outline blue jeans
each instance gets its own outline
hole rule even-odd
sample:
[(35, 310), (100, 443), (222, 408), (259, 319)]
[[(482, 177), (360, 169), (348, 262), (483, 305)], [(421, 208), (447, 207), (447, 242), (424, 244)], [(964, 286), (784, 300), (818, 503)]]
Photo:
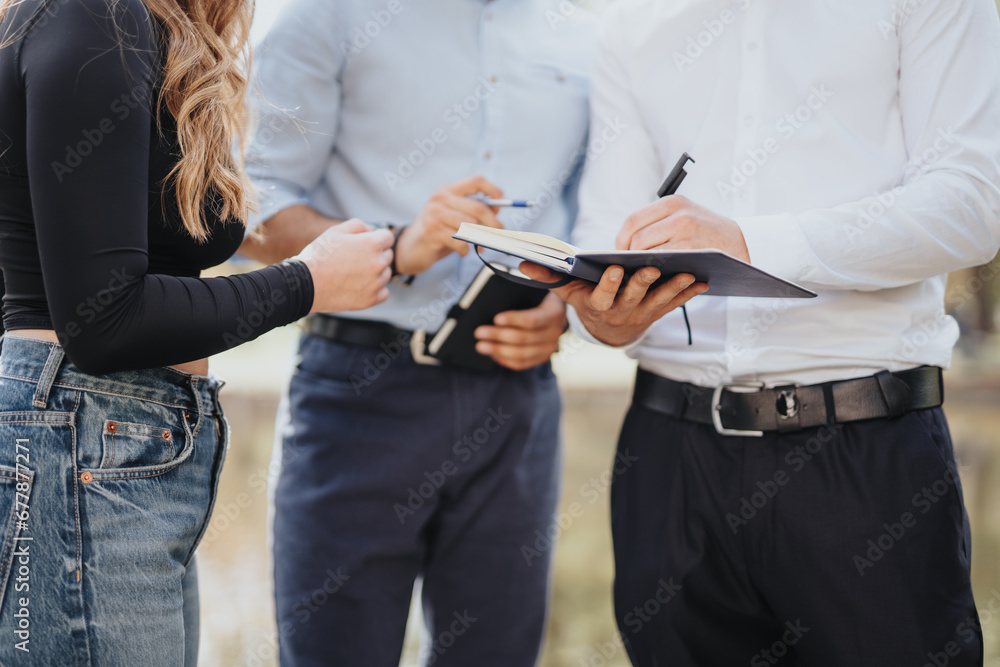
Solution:
[(282, 667), (397, 667), (414, 583), (420, 575), (426, 631), (423, 662), (438, 667), (530, 667), (536, 662), (545, 624), (553, 516), (558, 495), (560, 397), (549, 364), (522, 372), (479, 373), (415, 364), (404, 346), (368, 348), (340, 344), (305, 335), (280, 426), (281, 466), (275, 493), (274, 551), (276, 607)]
[(0, 665), (132, 667), (194, 667), (197, 663), (198, 605), (193, 553), (208, 523), (225, 451), (226, 427), (217, 399), (220, 382), (164, 368), (90, 376), (76, 369), (56, 344), (6, 335), (0, 354), (0, 625)]

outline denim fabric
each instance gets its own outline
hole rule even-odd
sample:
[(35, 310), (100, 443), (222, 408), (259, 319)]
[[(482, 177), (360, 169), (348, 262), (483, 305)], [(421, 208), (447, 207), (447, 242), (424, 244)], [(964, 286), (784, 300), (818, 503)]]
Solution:
[(305, 335), (280, 426), (280, 468), (275, 497), (274, 542), (275, 590), (282, 667), (397, 667), (414, 584), (420, 575), (427, 637), (423, 644), (424, 663), (438, 667), (532, 667), (536, 662), (545, 624), (553, 517), (558, 493), (560, 396), (549, 364), (521, 372), (480, 373), (415, 364), (404, 345), (367, 348), (340, 344)]
[(193, 554), (209, 520), (225, 452), (227, 428), (217, 400), (219, 381), (164, 368), (91, 376), (76, 369), (56, 344), (8, 336), (3, 338), (0, 367), (0, 665), (135, 667), (196, 666), (198, 632), (197, 597)]

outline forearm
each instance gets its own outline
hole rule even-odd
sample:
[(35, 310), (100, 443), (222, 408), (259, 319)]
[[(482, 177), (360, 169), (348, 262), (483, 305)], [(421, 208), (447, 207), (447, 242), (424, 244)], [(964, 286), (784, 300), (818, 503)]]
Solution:
[(778, 215), (738, 220), (754, 264), (777, 275), (806, 285), (828, 289), (872, 290), (897, 287), (963, 268), (984, 263), (992, 258), (1000, 244), (1000, 222), (995, 211), (1000, 209), (1000, 191), (993, 182), (970, 178), (956, 170), (926, 176), (888, 193), (831, 209), (820, 209), (793, 215)]
[(240, 248), (240, 253), (250, 258), (266, 264), (273, 264), (297, 255), (310, 243), (331, 227), (342, 222), (325, 216), (304, 205), (295, 205), (280, 211), (262, 223), (247, 236)]

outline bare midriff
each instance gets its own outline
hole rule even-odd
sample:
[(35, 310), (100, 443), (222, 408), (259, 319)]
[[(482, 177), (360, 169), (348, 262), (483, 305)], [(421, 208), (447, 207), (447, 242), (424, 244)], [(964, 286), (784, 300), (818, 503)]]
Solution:
[[(32, 329), (10, 331), (8, 335), (15, 336), (59, 343), (56, 333), (52, 330)], [(174, 365), (170, 367), (179, 371), (195, 375), (204, 376), (208, 375), (208, 359), (205, 358), (195, 361)]]

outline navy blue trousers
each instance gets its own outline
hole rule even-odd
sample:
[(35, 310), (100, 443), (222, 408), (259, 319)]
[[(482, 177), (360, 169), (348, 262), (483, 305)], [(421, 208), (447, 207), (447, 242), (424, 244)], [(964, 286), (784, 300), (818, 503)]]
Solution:
[(549, 364), (523, 372), (501, 371), (483, 374), (415, 364), (404, 346), (388, 345), (383, 349), (344, 345), (304, 335), (280, 433), (281, 467), (275, 493), (274, 542), (275, 591), (281, 666), (397, 667), (414, 583), (420, 575), (427, 634), (423, 653), (425, 664), (448, 667), (529, 667), (535, 664), (544, 630), (551, 552), (538, 553), (533, 546), (552, 524), (558, 494), (560, 397)]
[(618, 625), (635, 666), (714, 667), (729, 665), (819, 667), (969, 667), (983, 664), (983, 642), (970, 582), (970, 534), (949, 433), (942, 409), (921, 410), (895, 419), (880, 419), (755, 438), (723, 437), (704, 425), (682, 421), (632, 405), (618, 445), (637, 461), (616, 478), (611, 492), (616, 566), (615, 602)]

